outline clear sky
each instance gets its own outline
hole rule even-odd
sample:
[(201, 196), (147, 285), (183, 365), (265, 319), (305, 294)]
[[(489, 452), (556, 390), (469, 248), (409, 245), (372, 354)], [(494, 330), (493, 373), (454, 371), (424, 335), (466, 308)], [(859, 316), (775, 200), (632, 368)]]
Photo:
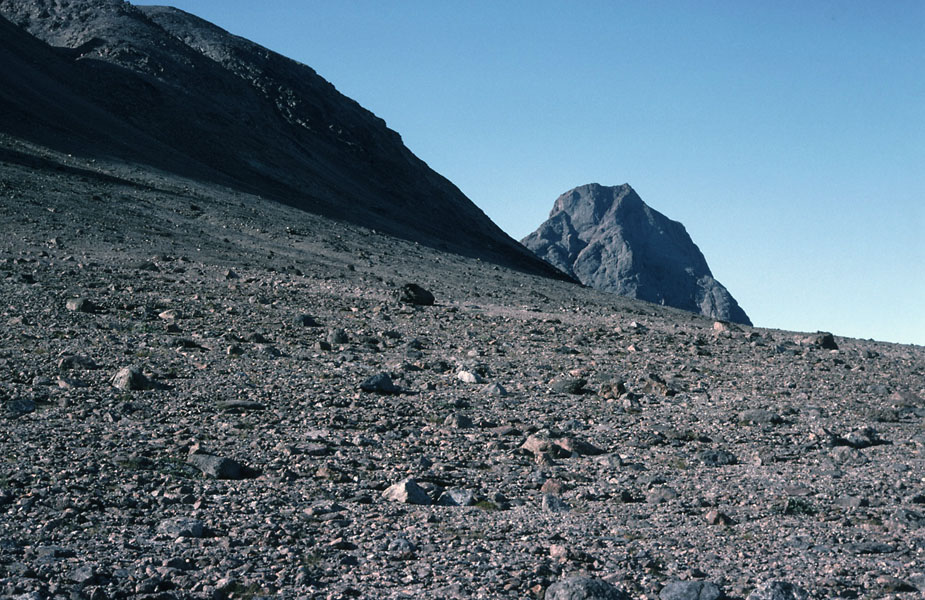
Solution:
[(412, 151), (453, 182), (509, 234), (519, 240), (545, 220), (557, 195), (583, 183), (630, 184), (651, 207), (683, 223), (706, 257), (716, 278), (730, 290), (756, 325), (925, 345), (925, 3), (920, 0), (615, 1), (267, 0), (174, 0), (172, 4), (308, 65), (397, 130)]

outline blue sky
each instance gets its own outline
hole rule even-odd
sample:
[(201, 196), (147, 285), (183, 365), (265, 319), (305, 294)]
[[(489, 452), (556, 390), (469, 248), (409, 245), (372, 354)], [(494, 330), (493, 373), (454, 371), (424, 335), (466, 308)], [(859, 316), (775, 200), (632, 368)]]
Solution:
[(543, 222), (558, 194), (584, 183), (631, 184), (651, 207), (684, 224), (714, 271), (758, 326), (806, 331), (829, 330), (839, 335), (925, 345), (925, 1), (626, 1), (395, 1), (177, 0), (172, 4), (308, 65), (397, 130), (412, 151), (452, 181), (508, 233), (519, 240)]

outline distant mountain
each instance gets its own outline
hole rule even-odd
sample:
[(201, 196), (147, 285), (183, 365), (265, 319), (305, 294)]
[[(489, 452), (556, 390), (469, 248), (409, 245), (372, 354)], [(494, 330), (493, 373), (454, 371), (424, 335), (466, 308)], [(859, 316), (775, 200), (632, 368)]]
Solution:
[(340, 93), (312, 69), (174, 8), (135, 6), (119, 0), (0, 0), (0, 85), (0, 131), (67, 153), (127, 161), (256, 194), (330, 217), (346, 220), (428, 245), (539, 274), (563, 277), (507, 236), (457, 188), (414, 155), (384, 121)]
[(629, 185), (611, 187), (589, 184), (572, 189), (557, 199), (547, 221), (521, 242), (545, 261), (593, 288), (694, 312), (719, 319), (751, 325), (750, 320), (727, 290), (713, 277), (704, 257), (682, 225), (647, 206)]

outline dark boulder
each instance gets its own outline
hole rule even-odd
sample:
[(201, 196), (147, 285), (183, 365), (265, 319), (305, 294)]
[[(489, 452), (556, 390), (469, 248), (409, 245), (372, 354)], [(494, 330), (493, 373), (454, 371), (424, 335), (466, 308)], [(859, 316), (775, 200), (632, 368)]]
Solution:
[(546, 591), (545, 600), (630, 600), (630, 597), (612, 585), (603, 580), (585, 576), (574, 576), (552, 584)]
[(415, 283), (409, 283), (404, 285), (396, 291), (396, 298), (399, 303), (422, 306), (432, 306), (435, 302), (435, 298), (433, 294)]

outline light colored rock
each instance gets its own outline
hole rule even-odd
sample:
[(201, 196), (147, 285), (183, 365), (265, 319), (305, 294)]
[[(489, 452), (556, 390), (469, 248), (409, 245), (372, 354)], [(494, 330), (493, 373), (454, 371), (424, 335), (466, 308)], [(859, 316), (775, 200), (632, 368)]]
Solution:
[(442, 493), (438, 500), (437, 504), (444, 506), (470, 506), (475, 504), (475, 494), (470, 490), (459, 488), (449, 488)]
[(385, 499), (397, 502), (419, 505), (428, 505), (432, 504), (432, 500), (425, 490), (412, 478), (407, 478), (394, 484), (385, 490), (382, 495)]
[(465, 383), (474, 384), (478, 384), (484, 382), (483, 378), (477, 374), (469, 371), (459, 371), (457, 374), (457, 379)]
[(141, 369), (137, 367), (124, 367), (117, 372), (111, 379), (112, 386), (124, 391), (128, 391), (147, 390), (155, 387), (154, 383), (142, 373)]

